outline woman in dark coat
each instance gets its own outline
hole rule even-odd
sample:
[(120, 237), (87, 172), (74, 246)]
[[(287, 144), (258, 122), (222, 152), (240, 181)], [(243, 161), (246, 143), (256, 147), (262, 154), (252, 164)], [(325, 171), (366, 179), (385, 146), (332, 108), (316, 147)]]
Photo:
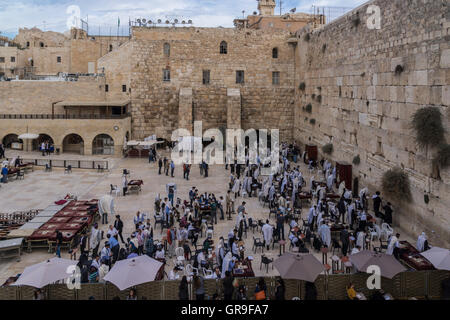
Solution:
[(278, 300), (285, 300), (285, 287), (284, 280), (280, 278), (278, 279), (277, 280), (277, 285), (275, 295), (275, 299)]
[(183, 276), (179, 286), (179, 300), (189, 300), (188, 287), (187, 277), (185, 276)]

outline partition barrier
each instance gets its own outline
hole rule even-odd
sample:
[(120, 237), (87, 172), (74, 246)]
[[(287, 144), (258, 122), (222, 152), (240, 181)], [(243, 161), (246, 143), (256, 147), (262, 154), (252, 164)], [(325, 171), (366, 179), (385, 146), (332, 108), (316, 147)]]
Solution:
[[(396, 299), (407, 299), (412, 297), (434, 299), (443, 299), (442, 281), (450, 278), (450, 271), (432, 270), (434, 271), (409, 271), (398, 274), (392, 279), (382, 278), (381, 287), (384, 291), (389, 293)], [(111, 283), (104, 284), (97, 283), (95, 284), (81, 284), (81, 288), (77, 290), (71, 290), (64, 284), (56, 284), (48, 285), (43, 289), (46, 299), (53, 300), (88, 300), (91, 296), (98, 300), (111, 300), (117, 296), (123, 301), (128, 297), (129, 289), (121, 291)], [(318, 300), (347, 300), (346, 287), (351, 281), (354, 285), (356, 291), (364, 293), (368, 299), (374, 291), (367, 288), (367, 280), (370, 275), (362, 273), (334, 275), (319, 275), (314, 284), (316, 288)], [(162, 280), (142, 284), (135, 287), (139, 299), (158, 300), (178, 300), (179, 280), (171, 281)], [(33, 299), (35, 288), (27, 286), (8, 286), (0, 288), (0, 300), (29, 300)], [(293, 280), (285, 280), (285, 297), (288, 301), (295, 297), (305, 300), (305, 281)], [(222, 280), (206, 279), (204, 285), (206, 298), (210, 300), (215, 293), (223, 298)], [(239, 278), (238, 283), (246, 287), (248, 299), (254, 299), (254, 291), (259, 278)], [(267, 288), (267, 298), (274, 299), (276, 286), (276, 277), (264, 277)], [(191, 299), (195, 299), (195, 292), (191, 283), (189, 286)]]

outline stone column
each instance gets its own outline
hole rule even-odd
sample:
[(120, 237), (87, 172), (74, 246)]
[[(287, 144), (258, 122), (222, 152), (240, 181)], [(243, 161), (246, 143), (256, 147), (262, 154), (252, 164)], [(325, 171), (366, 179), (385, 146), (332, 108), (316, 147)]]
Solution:
[(192, 88), (181, 88), (179, 95), (179, 100), (178, 123), (178, 128), (184, 128), (190, 131), (191, 135), (193, 134), (193, 108), (192, 106), (193, 92)]
[(227, 129), (241, 129), (241, 94), (239, 88), (228, 88), (227, 91)]

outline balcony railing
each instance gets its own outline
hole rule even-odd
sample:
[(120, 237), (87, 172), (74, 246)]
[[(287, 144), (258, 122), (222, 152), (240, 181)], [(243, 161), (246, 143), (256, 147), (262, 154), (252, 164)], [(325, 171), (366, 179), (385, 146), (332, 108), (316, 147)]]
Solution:
[(127, 118), (131, 116), (128, 112), (127, 114), (117, 115), (106, 115), (84, 114), (86, 115), (57, 114), (51, 115), (53, 114), (0, 114), (0, 119), (123, 119)]

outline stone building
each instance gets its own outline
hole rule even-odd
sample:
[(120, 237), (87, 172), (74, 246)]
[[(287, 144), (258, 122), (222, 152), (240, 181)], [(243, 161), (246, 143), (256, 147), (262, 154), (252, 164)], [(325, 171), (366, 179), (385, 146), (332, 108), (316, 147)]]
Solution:
[[(0, 47), (0, 57), (17, 55), (17, 64), (22, 65), (32, 58), (36, 74), (80, 73), (73, 81), (16, 81), (0, 82), (0, 139), (22, 133), (27, 125), (38, 133), (50, 135), (61, 151), (75, 151), (86, 154), (97, 153), (98, 135), (114, 144), (114, 154), (119, 156), (125, 136), (138, 140), (154, 134), (161, 138), (170, 139), (172, 131), (180, 127), (192, 130), (193, 121), (203, 120), (203, 128), (279, 129), (282, 140), (318, 146), (320, 157), (327, 157), (333, 161), (350, 163), (358, 155), (361, 163), (353, 165), (353, 178), (357, 178), (359, 186), (368, 186), (371, 192), (381, 189), (382, 174), (393, 167), (402, 167), (410, 178), (413, 200), (408, 202), (390, 199), (395, 205), (394, 224), (414, 235), (426, 230), (432, 244), (450, 247), (450, 170), (442, 168), (437, 172), (432, 164), (433, 150), (424, 150), (418, 147), (410, 124), (413, 113), (420, 108), (432, 105), (441, 109), (449, 143), (450, 59), (449, 9), (447, 0), (411, 1), (406, 8), (403, 0), (373, 0), (324, 26), (325, 17), (291, 13), (284, 16), (274, 15), (274, 0), (261, 0), (258, 4), (259, 13), (235, 21), (235, 28), (155, 27), (134, 27), (130, 38), (115, 39), (91, 38), (82, 30), (74, 30), (68, 35), (41, 32), (33, 29), (22, 31), (15, 40), (20, 47)], [(373, 5), (380, 9), (381, 29), (373, 28), (373, 9)], [(323, 154), (321, 146), (332, 143), (335, 151), (330, 155)], [(12, 69), (0, 61), (0, 70)], [(73, 142), (83, 141), (82, 147), (76, 149)], [(74, 133), (82, 138), (65, 139)]]

